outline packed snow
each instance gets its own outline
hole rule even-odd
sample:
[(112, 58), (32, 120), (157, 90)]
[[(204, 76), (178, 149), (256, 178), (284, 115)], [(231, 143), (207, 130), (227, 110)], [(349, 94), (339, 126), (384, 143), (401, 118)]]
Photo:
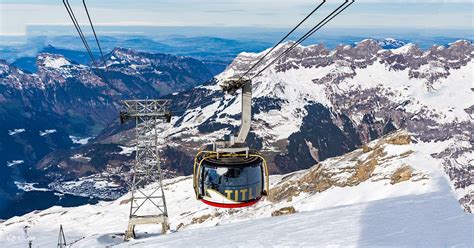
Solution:
[(41, 136), (46, 136), (46, 135), (55, 133), (58, 131), (55, 129), (47, 129), (43, 131), (40, 131), (39, 134)]
[(22, 190), (26, 192), (33, 191), (50, 191), (50, 189), (44, 188), (39, 188), (35, 186), (36, 184), (36, 183), (18, 182), (16, 181), (14, 182), (18, 189)]
[(118, 146), (123, 150), (119, 152), (119, 154), (124, 155), (131, 155), (135, 150), (136, 152), (136, 148), (134, 147)]
[(45, 67), (58, 69), (62, 67), (67, 65), (71, 65), (71, 64), (68, 60), (63, 57), (54, 57), (46, 55), (42, 56), (39, 56), (38, 59), (43, 60), (43, 64)]
[(401, 47), (395, 49), (391, 49), (390, 51), (395, 54), (405, 54), (409, 53), (412, 49), (416, 47), (417, 46), (411, 43), (409, 43)]
[[(235, 247), (260, 246), (382, 246), (444, 247), (448, 246), (469, 247), (474, 243), (473, 229), (474, 215), (464, 213), (451, 190), (440, 161), (432, 157), (432, 153), (438, 152), (451, 145), (452, 141), (436, 142), (419, 142), (402, 145), (374, 141), (367, 145), (375, 149), (383, 148), (384, 152), (372, 178), (357, 185), (349, 187), (332, 187), (322, 192), (303, 192), (289, 200), (273, 201), (266, 199), (254, 206), (238, 210), (218, 209), (204, 205), (195, 199), (191, 177), (180, 177), (163, 181), (171, 229), (166, 235), (160, 235), (160, 227), (152, 225), (137, 226), (138, 239), (123, 243), (123, 233), (127, 224), (129, 209), (128, 194), (115, 201), (71, 208), (55, 207), (42, 211), (36, 211), (20, 217), (14, 217), (0, 224), (0, 247), (25, 247), (30, 239), (35, 247), (50, 247), (56, 245), (59, 225), (63, 225), (67, 242), (73, 247), (105, 247), (109, 246), (126, 247), (186, 247), (203, 246), (214, 247), (231, 246)], [(271, 176), (271, 188), (277, 189), (286, 183), (295, 186), (298, 181), (322, 167), (336, 172), (348, 168), (359, 160), (367, 159), (368, 153), (357, 150), (348, 154), (325, 161), (317, 167), (285, 175)], [(388, 178), (398, 167), (409, 164), (414, 170), (413, 179), (393, 184)], [(294, 207), (297, 213), (285, 216), (271, 217), (273, 211), (290, 206)], [(146, 190), (154, 190), (157, 185), (149, 185)], [(343, 175), (336, 173), (344, 181)]]

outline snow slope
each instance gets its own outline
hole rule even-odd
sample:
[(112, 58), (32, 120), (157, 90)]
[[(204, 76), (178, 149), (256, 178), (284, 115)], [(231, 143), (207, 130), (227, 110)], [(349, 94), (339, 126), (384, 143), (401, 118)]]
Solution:
[[(24, 247), (30, 239), (36, 247), (50, 247), (56, 245), (59, 224), (63, 225), (67, 241), (74, 247), (103, 247), (115, 245), (119, 247), (183, 247), (206, 246), (214, 247), (229, 246), (327, 246), (331, 245), (346, 246), (413, 246), (440, 247), (451, 246), (468, 247), (473, 245), (473, 215), (464, 213), (450, 188), (448, 180), (442, 169), (442, 161), (430, 155), (451, 146), (454, 140), (435, 142), (410, 141), (410, 137), (405, 131), (399, 131), (343, 156), (329, 159), (307, 170), (271, 177), (270, 197), (252, 207), (234, 210), (218, 209), (206, 206), (195, 200), (190, 177), (181, 177), (165, 181), (165, 192), (168, 205), (171, 231), (166, 236), (160, 236), (158, 226), (137, 226), (138, 239), (123, 244), (123, 233), (126, 227), (129, 208), (128, 194), (115, 201), (70, 208), (55, 207), (42, 211), (36, 211), (20, 217), (14, 217), (0, 224), (0, 247)], [(297, 213), (287, 216), (271, 217), (272, 213), (285, 207), (294, 207)], [(409, 177), (398, 177), (402, 168), (410, 168)], [(366, 178), (363, 174), (368, 164), (376, 164)], [(154, 185), (150, 185), (146, 190), (153, 190)], [(327, 182), (324, 188), (320, 182)]]
[[(398, 246), (421, 247), (444, 247), (448, 246), (467, 247), (472, 246), (474, 239), (472, 235), (473, 218), (462, 213), (455, 199), (448, 193), (438, 193), (399, 197), (358, 204), (349, 205), (295, 214), (291, 216), (283, 216), (242, 222), (223, 226), (184, 231), (164, 236), (146, 238), (126, 244), (122, 244), (118, 247), (136, 246), (141, 247), (193, 247), (197, 244), (212, 247), (248, 247), (285, 246), (289, 247), (300, 246), (314, 247), (333, 246)], [(84, 245), (96, 245), (96, 243), (84, 243)]]

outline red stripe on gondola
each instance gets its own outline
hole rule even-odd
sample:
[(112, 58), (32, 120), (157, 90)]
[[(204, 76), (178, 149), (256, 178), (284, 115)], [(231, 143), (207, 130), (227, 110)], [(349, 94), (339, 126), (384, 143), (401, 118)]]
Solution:
[(209, 201), (202, 199), (201, 200), (202, 202), (206, 204), (214, 207), (225, 208), (238, 208), (247, 207), (255, 204), (261, 199), (259, 198), (256, 199), (248, 202), (232, 204), (233, 203), (218, 203)]

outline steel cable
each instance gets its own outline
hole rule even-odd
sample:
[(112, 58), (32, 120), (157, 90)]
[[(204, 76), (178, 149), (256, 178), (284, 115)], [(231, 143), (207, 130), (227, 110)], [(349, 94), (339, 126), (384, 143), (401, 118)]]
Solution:
[(68, 0), (63, 0), (63, 3), (79, 35), (86, 49), (89, 56), (94, 64), (97, 66), (95, 59), (92, 52), (84, 35), (75, 15), (71, 6), (70, 5)]
[(250, 68), (240, 77), (238, 81), (242, 80), (245, 76), (249, 73), (267, 57), (271, 52), (287, 38), (299, 27), (310, 17), (322, 6), (325, 4), (326, 0), (324, 0), (298, 24), (288, 33), (276, 44), (261, 58)]
[(102, 51), (102, 47), (101, 49), (100, 43), (96, 34), (94, 26), (89, 13), (85, 0), (83, 0), (83, 5), (85, 9), (90, 25), (92, 30), (98, 47), (101, 54), (101, 57), (105, 66), (104, 55)]
[(348, 7), (356, 1), (352, 0), (347, 6), (346, 4), (350, 1), (348, 0), (347, 0), (337, 8), (311, 29), (304, 35), (278, 56), (278, 57), (273, 60), (266, 66), (253, 76), (252, 76), (251, 80), (258, 76), (276, 62), (293, 49), (315, 33), (316, 32), (324, 26), (335, 17), (345, 10)]

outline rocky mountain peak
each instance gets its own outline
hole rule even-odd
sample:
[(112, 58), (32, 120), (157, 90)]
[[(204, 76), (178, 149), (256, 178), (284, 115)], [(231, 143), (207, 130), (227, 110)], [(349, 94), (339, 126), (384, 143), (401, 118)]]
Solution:
[(40, 80), (36, 74), (31, 74), (27, 73), (20, 69), (14, 66), (9, 65), (6, 61), (0, 59), (0, 85), (5, 85), (13, 88), (17, 90), (21, 90), (29, 88), (35, 88), (44, 89), (44, 83)]
[(38, 67), (54, 69), (59, 69), (68, 67), (68, 66), (72, 65), (72, 62), (70, 61), (62, 55), (57, 54), (43, 53), (42, 53), (37, 56), (37, 65)]
[(365, 39), (361, 41), (356, 43), (355, 49), (359, 49), (364, 50), (368, 49), (369, 50), (379, 50), (381, 49), (379, 41), (372, 39)]
[(99, 76), (92, 72), (91, 67), (85, 65), (77, 64), (71, 61), (64, 56), (63, 55), (47, 53), (40, 53), (37, 57), (37, 62), (36, 62), (38, 69), (37, 74), (46, 85), (50, 85), (65, 84), (69, 81), (77, 81), (82, 84), (92, 86), (102, 86), (106, 84)]

